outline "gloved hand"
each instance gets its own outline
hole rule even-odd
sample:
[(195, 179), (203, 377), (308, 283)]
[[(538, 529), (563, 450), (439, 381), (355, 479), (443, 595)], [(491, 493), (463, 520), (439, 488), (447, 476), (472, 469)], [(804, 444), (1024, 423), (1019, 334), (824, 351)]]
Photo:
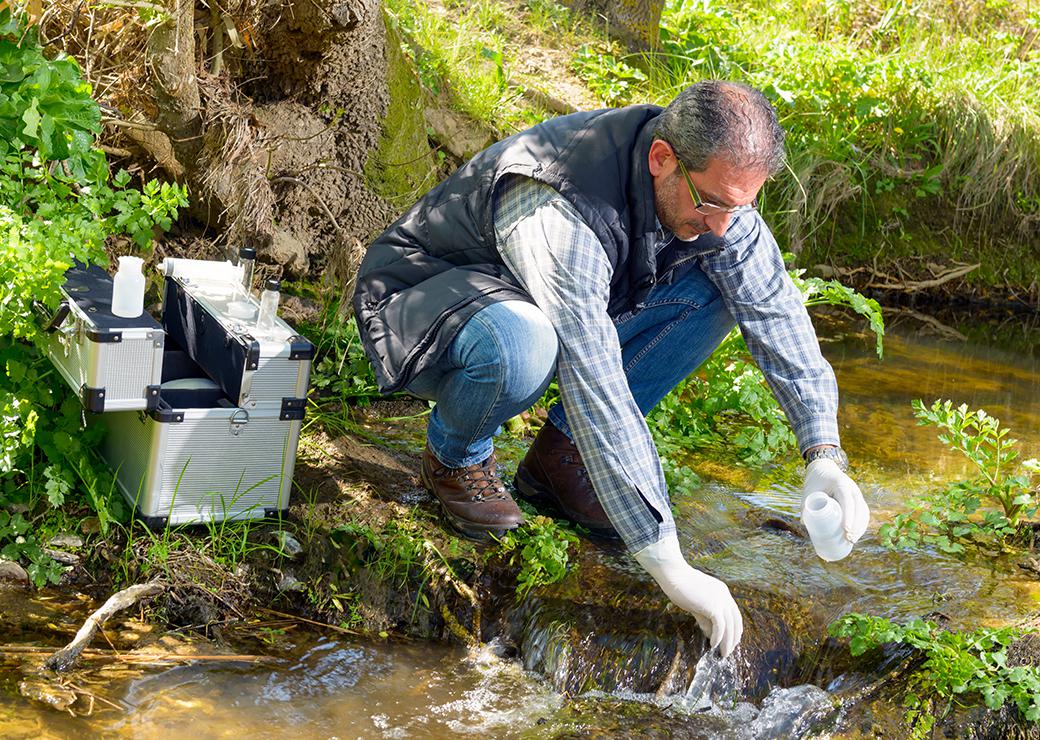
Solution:
[(836, 500), (842, 509), (842, 523), (845, 536), (849, 541), (855, 543), (866, 531), (870, 516), (868, 507), (857, 484), (843, 472), (835, 461), (827, 458), (819, 458), (810, 463), (807, 468), (803, 490), (803, 503), (806, 496), (815, 491), (823, 491)]
[(711, 649), (720, 646), (722, 658), (728, 656), (740, 641), (743, 630), (742, 616), (725, 583), (689, 566), (681, 553), (677, 537), (673, 535), (646, 547), (634, 554), (635, 559), (655, 580), (671, 601), (694, 616), (701, 630), (709, 636)]

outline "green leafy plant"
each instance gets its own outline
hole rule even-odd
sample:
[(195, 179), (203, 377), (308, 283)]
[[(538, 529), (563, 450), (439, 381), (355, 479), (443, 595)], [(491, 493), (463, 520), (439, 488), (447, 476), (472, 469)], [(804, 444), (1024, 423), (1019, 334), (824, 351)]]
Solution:
[(499, 552), (509, 555), (511, 564), (521, 566), (517, 575), (516, 596), (522, 600), (535, 586), (546, 585), (559, 581), (566, 575), (569, 547), (578, 543), (577, 537), (557, 521), (545, 516), (528, 516), (524, 525), (517, 529), (506, 532), (499, 541)]
[(936, 400), (929, 408), (920, 400), (913, 400), (912, 405), (919, 424), (940, 427), (939, 439), (970, 461), (976, 474), (967, 480), (953, 482), (914, 501), (909, 512), (898, 515), (880, 530), (882, 542), (890, 547), (909, 547), (932, 546), (951, 554), (965, 553), (966, 547), (1002, 552), (1033, 544), (1033, 529), (1029, 524), (1037, 511), (1040, 488), (1040, 465), (1036, 460), (1018, 461), (1017, 442), (999, 420), (982, 410), (969, 410), (966, 404), (955, 407), (951, 401)]
[[(157, 230), (168, 229), (179, 208), (187, 203), (183, 187), (147, 182), (141, 191), (129, 187), (130, 176), (121, 172), (110, 180), (105, 154), (93, 144), (100, 127), (100, 111), (74, 60), (65, 57), (47, 58), (34, 28), (25, 28), (22, 17), (6, 8), (0, 10), (0, 137), (0, 506), (16, 504), (24, 508), (31, 523), (53, 506), (94, 505), (104, 532), (113, 519), (125, 515), (92, 454), (98, 432), (83, 429), (80, 404), (46, 359), (37, 304), (51, 310), (57, 306), (64, 273), (74, 262), (107, 264), (106, 245), (110, 237), (126, 234), (141, 247), (149, 246)], [(44, 567), (24, 534), (18, 552), (35, 566)], [(9, 536), (0, 535), (0, 544), (12, 544)]]
[(598, 53), (588, 46), (583, 46), (574, 56), (572, 64), (573, 68), (592, 90), (606, 103), (612, 105), (624, 105), (629, 103), (647, 81), (647, 75), (640, 69), (629, 64), (620, 58), (608, 53)]
[(325, 306), (320, 318), (303, 329), (307, 334), (316, 338), (316, 361), (311, 374), (311, 384), (322, 396), (363, 405), (372, 399), (380, 396), (374, 372), (364, 352), (356, 322), (342, 311), (338, 302), (330, 301)]
[(0, 543), (7, 542), (0, 550), (0, 557), (9, 560), (27, 562), (26, 571), (34, 585), (39, 588), (49, 583), (58, 584), (63, 573), (63, 567), (46, 554), (32, 530), (32, 523), (24, 518), (21, 513), (11, 514), (0, 509)]
[(913, 648), (918, 659), (911, 670), (909, 686), (904, 697), (905, 718), (912, 731), (912, 737), (928, 737), (932, 731), (936, 717), (944, 717), (954, 702), (964, 705), (977, 704), (979, 699), (991, 710), (998, 710), (1008, 701), (1012, 701), (1026, 722), (1040, 723), (1040, 667), (1029, 665), (1008, 666), (1008, 647), (1025, 632), (1009, 627), (997, 629), (981, 628), (968, 633), (942, 630), (933, 622), (915, 619), (901, 625), (879, 617), (850, 612), (829, 626), (832, 637), (849, 639), (852, 656), (858, 656), (887, 644), (901, 644)]

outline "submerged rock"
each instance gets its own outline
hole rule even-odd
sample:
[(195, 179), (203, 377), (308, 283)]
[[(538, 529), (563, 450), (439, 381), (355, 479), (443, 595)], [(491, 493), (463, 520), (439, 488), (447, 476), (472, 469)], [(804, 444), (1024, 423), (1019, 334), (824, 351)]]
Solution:
[(40, 678), (27, 678), (19, 683), (19, 693), (29, 699), (52, 707), (60, 711), (65, 711), (76, 701), (77, 695), (73, 690), (56, 683)]

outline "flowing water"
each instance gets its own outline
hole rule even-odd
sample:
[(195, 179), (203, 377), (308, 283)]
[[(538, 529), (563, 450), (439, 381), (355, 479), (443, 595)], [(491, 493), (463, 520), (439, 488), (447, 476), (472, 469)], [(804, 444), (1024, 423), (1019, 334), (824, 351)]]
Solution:
[[(824, 350), (837, 370), (842, 393), (841, 434), (873, 513), (872, 528), (848, 559), (831, 565), (818, 560), (806, 542), (783, 528), (761, 523), (796, 514), (800, 495), (796, 470), (776, 468), (745, 477), (711, 476), (711, 464), (701, 463), (703, 487), (675, 498), (680, 537), (692, 563), (727, 581), (745, 610), (745, 644), (726, 662), (702, 653), (703, 643), (688, 619), (664, 608), (653, 587), (621, 552), (584, 547), (578, 568), (555, 589), (530, 599), (513, 614), (513, 633), (475, 653), (431, 643), (343, 638), (296, 626), (269, 630), (267, 642), (227, 634), (232, 649), (269, 657), (259, 664), (202, 662), (131, 670), (115, 665), (81, 690), (100, 696), (90, 716), (72, 716), (22, 699), (17, 684), (33, 675), (20, 656), (0, 657), (0, 736), (35, 738), (104, 736), (148, 738), (209, 737), (530, 737), (651, 735), (677, 737), (792, 737), (831, 729), (863, 684), (834, 668), (840, 653), (820, 648), (827, 623), (850, 610), (895, 618), (940, 614), (956, 628), (1009, 623), (1037, 611), (1040, 583), (1002, 564), (958, 562), (933, 553), (896, 553), (879, 546), (877, 526), (905, 508), (908, 497), (968, 470), (961, 460), (914, 420), (909, 400), (945, 398), (986, 409), (1014, 431), (1025, 457), (1040, 457), (1040, 360), (1025, 350), (1011, 351), (890, 332), (883, 363), (874, 358), (870, 342), (835, 325)], [(62, 643), (91, 606), (66, 594), (28, 594), (0, 591), (0, 623), (4, 645)]]

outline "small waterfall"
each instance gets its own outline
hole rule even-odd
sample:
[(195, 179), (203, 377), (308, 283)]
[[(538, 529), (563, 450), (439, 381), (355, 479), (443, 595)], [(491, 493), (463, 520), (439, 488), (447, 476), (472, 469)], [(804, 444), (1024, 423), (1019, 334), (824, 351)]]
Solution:
[(822, 688), (809, 684), (805, 684), (789, 688), (774, 687), (761, 702), (759, 708), (749, 702), (740, 700), (742, 693), (739, 664), (742, 659), (740, 649), (724, 661), (713, 651), (706, 652), (697, 663), (694, 677), (684, 696), (672, 702), (668, 707), (672, 711), (711, 716), (722, 720), (729, 725), (733, 736), (745, 740), (764, 740), (772, 738), (798, 738), (819, 730), (821, 725), (834, 719), (838, 710), (836, 699)]

